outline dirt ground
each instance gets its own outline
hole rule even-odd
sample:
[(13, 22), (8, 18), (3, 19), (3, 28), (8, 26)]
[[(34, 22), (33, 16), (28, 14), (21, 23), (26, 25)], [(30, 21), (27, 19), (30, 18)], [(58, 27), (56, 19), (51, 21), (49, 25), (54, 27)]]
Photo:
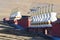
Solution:
[(0, 5), (1, 3), (0, 8), (0, 20), (1, 20), (5, 17), (9, 17), (11, 12), (16, 9), (19, 8), (19, 12), (20, 11), (22, 15), (28, 15), (26, 14), (30, 15), (27, 13), (31, 11), (29, 10), (33, 7), (38, 6), (36, 5), (41, 3), (42, 4), (48, 3), (49, 4), (54, 4), (54, 10), (53, 8), (54, 12), (56, 12), (58, 16), (59, 14), (59, 18), (60, 16), (59, 13), (60, 15), (60, 0), (42, 0), (44, 1), (40, 0), (32, 0), (34, 1), (30, 0), (0, 0)]

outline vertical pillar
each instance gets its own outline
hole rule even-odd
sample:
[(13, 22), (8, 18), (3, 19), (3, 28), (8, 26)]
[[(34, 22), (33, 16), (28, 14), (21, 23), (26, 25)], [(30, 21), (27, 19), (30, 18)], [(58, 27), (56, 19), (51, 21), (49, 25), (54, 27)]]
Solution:
[(45, 33), (47, 36), (48, 32), (48, 31), (49, 30), (45, 29)]

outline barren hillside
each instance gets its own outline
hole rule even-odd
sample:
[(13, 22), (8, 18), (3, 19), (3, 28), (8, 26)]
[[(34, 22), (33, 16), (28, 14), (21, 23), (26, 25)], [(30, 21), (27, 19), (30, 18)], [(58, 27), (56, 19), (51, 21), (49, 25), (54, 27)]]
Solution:
[(16, 9), (14, 8), (19, 8), (19, 11), (21, 11), (22, 15), (27, 15), (27, 14), (29, 10), (29, 9), (33, 7), (33, 5), (40, 3), (48, 3), (56, 5), (55, 6), (55, 11), (58, 13), (60, 13), (60, 0), (0, 0), (0, 20), (4, 17), (9, 17), (10, 14), (12, 10)]

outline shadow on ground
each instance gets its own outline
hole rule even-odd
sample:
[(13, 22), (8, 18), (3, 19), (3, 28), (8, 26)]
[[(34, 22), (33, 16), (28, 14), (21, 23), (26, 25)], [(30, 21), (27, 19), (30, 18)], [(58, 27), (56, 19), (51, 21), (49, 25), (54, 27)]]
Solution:
[[(51, 38), (47, 36), (40, 32), (41, 33), (37, 33), (29, 32), (25, 30), (15, 30), (15, 29), (11, 27), (6, 24), (4, 24), (1, 20), (0, 22), (0, 28), (5, 28), (2, 30), (0, 30), (0, 33), (11, 34), (19, 36), (23, 36), (32, 37), (32, 39), (36, 37), (42, 37), (47, 40), (53, 40)], [(4, 26), (3, 27), (3, 25), (4, 25)]]

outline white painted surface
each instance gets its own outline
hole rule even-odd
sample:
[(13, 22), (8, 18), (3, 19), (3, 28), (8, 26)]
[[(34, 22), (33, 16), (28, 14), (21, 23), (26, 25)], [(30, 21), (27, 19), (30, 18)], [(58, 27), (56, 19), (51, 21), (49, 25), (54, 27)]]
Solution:
[(41, 28), (48, 27), (52, 27), (52, 25), (50, 24), (45, 24), (41, 25), (30, 25), (29, 27), (37, 28), (37, 27)]
[(54, 12), (51, 12), (51, 16), (50, 20), (53, 22), (57, 20), (56, 15), (58, 14)]
[(49, 13), (38, 15), (32, 17), (32, 22), (48, 22), (49, 19), (52, 23), (53, 22), (57, 20), (56, 13), (54, 12), (50, 12), (52, 13)]
[[(12, 20), (18, 20), (21, 19), (22, 15), (21, 15), (21, 12), (18, 11), (18, 12), (15, 12), (10, 15), (10, 18), (12, 18)], [(10, 20), (11, 20), (11, 19)]]

